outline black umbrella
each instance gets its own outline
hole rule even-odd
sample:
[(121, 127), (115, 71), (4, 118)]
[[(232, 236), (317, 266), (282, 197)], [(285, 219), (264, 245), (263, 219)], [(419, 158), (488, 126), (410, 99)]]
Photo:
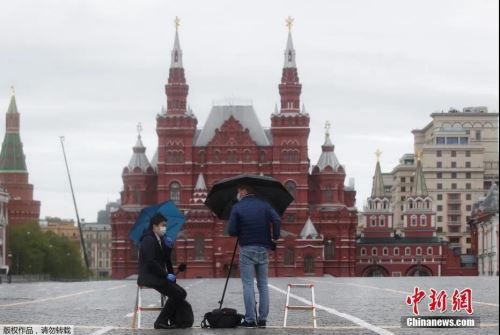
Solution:
[(237, 176), (223, 179), (213, 185), (205, 201), (206, 206), (210, 208), (220, 219), (228, 219), (233, 205), (236, 201), (237, 190), (237, 186), (244, 184), (252, 187), (256, 195), (270, 203), (281, 217), (294, 198), (279, 181), (271, 177), (248, 174), (242, 174)]

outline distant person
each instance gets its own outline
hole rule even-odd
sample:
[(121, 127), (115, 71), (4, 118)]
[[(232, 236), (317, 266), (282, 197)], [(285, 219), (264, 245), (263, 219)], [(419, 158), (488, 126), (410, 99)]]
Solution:
[[(233, 207), (230, 216), (228, 227), (228, 231), (231, 236), (237, 236), (239, 240), (240, 252), (239, 265), (243, 288), (243, 293), (245, 308), (245, 316), (242, 326), (249, 328), (265, 328), (269, 311), (268, 270), (268, 249), (274, 249), (280, 236), (280, 230), (281, 218), (268, 202), (257, 197), (250, 185), (239, 185), (237, 196), (238, 201)], [(256, 277), (259, 294), (259, 313), (257, 317), (256, 312), (254, 286), (254, 272)]]
[(173, 245), (173, 241), (166, 237), (166, 220), (161, 214), (157, 214), (151, 218), (149, 228), (141, 238), (139, 254), (139, 272), (137, 284), (141, 286), (146, 286), (154, 289), (168, 297), (167, 301), (154, 324), (154, 329), (166, 329), (177, 328), (175, 324), (170, 324), (168, 320), (173, 319), (176, 308), (186, 297), (186, 291), (176, 283), (176, 276), (174, 272), (171, 260), (171, 254)]

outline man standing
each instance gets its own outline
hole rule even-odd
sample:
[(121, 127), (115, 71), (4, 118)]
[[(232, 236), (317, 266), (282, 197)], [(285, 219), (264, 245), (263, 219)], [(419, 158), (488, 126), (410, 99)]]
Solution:
[[(279, 216), (269, 203), (255, 196), (250, 185), (239, 185), (237, 195), (238, 201), (233, 207), (231, 211), (228, 228), (229, 235), (238, 237), (240, 248), (240, 258), (239, 263), (242, 282), (245, 308), (245, 318), (242, 326), (250, 328), (260, 327), (265, 329), (269, 308), (268, 273), (268, 249), (274, 248), (280, 236), (280, 227), (281, 221)], [(255, 272), (259, 294), (259, 313), (258, 318), (255, 312), (254, 277)]]
[(171, 254), (173, 245), (173, 241), (166, 236), (166, 220), (161, 214), (157, 214), (151, 218), (149, 228), (143, 235), (141, 239), (139, 254), (139, 272), (137, 285), (151, 287), (169, 298), (167, 301), (154, 324), (154, 329), (163, 328), (168, 329), (178, 327), (174, 324), (168, 324), (174, 314), (177, 307), (186, 297), (186, 291), (176, 283), (176, 278), (171, 261)]

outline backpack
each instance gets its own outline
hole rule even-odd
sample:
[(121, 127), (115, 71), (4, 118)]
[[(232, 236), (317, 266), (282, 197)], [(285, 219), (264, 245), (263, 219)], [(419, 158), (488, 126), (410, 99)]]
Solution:
[(174, 324), (179, 328), (191, 328), (194, 322), (194, 317), (192, 307), (190, 303), (183, 299), (176, 307), (173, 315), (170, 319), (170, 324)]
[(238, 314), (236, 310), (231, 308), (223, 308), (221, 309), (215, 309), (212, 311), (205, 314), (202, 322), (201, 323), (201, 328), (234, 328), (240, 325), (242, 320), (245, 317), (241, 314)]

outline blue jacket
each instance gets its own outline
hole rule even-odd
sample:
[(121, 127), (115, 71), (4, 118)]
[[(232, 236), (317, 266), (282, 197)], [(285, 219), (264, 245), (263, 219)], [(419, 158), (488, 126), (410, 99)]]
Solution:
[(228, 233), (232, 236), (238, 236), (240, 246), (252, 245), (261, 246), (268, 248), (271, 246), (271, 227), (272, 229), (272, 239), (277, 240), (280, 236), (280, 228), (281, 220), (279, 216), (269, 203), (253, 195), (248, 195), (244, 197), (232, 207), (228, 227)]

